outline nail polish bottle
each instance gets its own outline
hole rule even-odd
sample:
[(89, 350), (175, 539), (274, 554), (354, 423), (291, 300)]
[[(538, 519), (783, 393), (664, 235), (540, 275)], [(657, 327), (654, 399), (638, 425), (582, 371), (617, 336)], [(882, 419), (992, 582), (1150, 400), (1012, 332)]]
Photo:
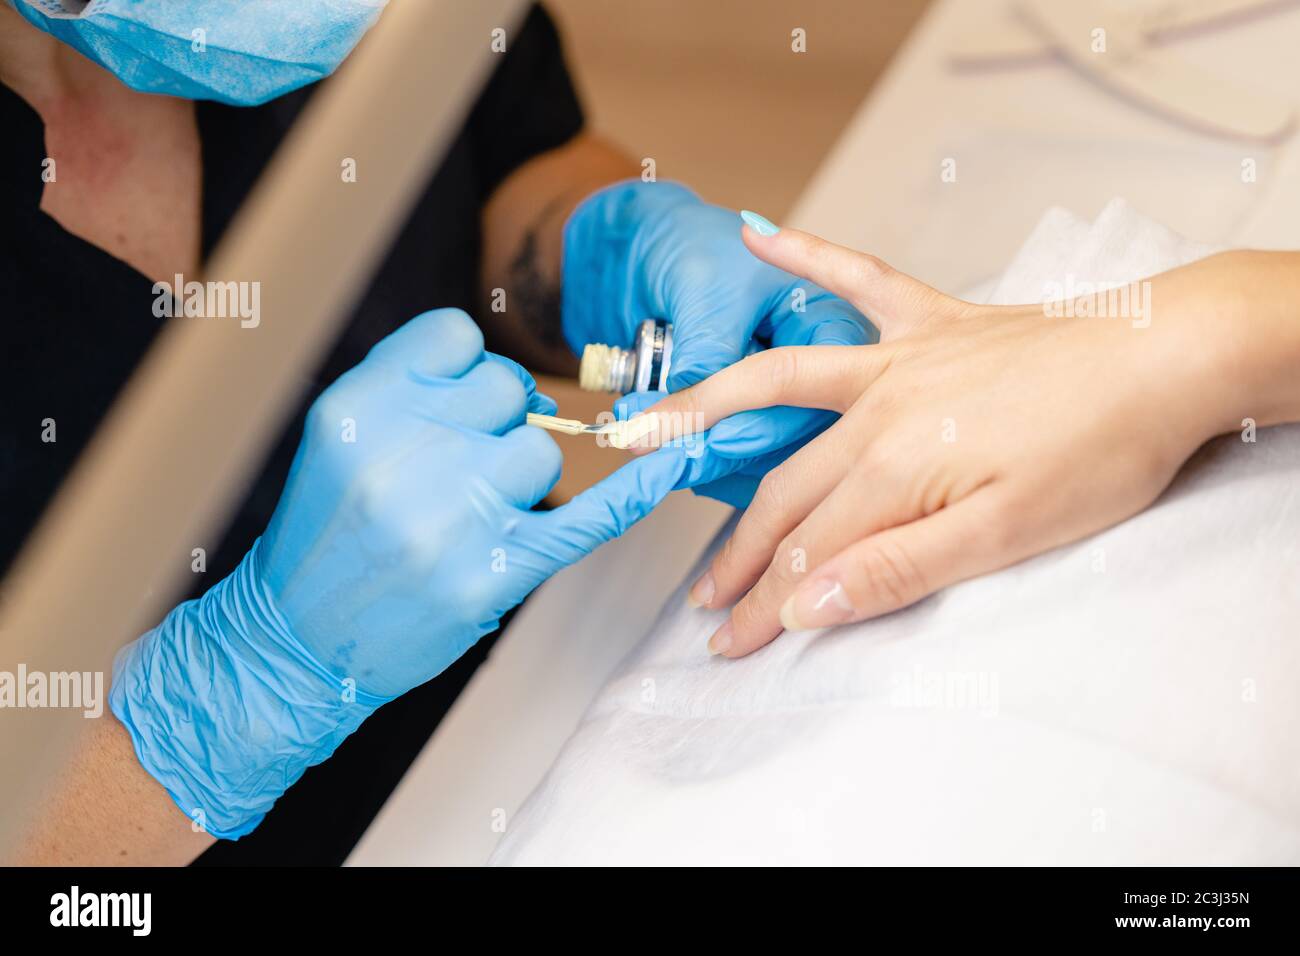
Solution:
[(646, 319), (640, 323), (633, 344), (628, 348), (596, 343), (586, 345), (580, 362), (579, 385), (583, 390), (624, 394), (636, 391), (666, 391), (672, 351), (673, 323), (663, 319)]

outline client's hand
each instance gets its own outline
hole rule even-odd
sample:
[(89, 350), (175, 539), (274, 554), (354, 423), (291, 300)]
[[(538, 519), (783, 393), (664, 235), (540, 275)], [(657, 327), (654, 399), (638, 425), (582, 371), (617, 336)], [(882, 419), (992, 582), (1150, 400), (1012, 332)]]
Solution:
[[(1133, 286), (1128, 317), (1095, 318), (1098, 302), (987, 308), (950, 298), (872, 258), (790, 229), (765, 237), (746, 228), (743, 239), (757, 257), (817, 283), (855, 305), (882, 330), (876, 346), (780, 348), (754, 355), (655, 405), (662, 416), (660, 442), (682, 430), (703, 428), (743, 410), (782, 405), (831, 409), (844, 417), (765, 477), (732, 537), (691, 591), (692, 603), (721, 608), (741, 599), (709, 642), (710, 651), (732, 657), (747, 655), (787, 629), (810, 629), (869, 618), (906, 606), (947, 585), (999, 568), (1119, 522), (1150, 504), (1199, 444), (1252, 418), (1260, 425), (1300, 418), (1295, 303), (1300, 274), (1294, 254), (1227, 253)], [(1233, 321), (1252, 323), (1249, 337), (1227, 327)]]

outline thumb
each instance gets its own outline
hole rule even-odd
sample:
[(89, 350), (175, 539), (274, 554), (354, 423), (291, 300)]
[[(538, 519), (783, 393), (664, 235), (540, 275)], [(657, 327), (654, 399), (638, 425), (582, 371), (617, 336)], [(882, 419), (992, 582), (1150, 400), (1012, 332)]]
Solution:
[(652, 511), (678, 484), (686, 470), (686, 448), (673, 445), (632, 460), (610, 476), (578, 495), (565, 505), (547, 512), (530, 512), (525, 517), (527, 533), (538, 552), (553, 559), (552, 573), (581, 559), (609, 540), (619, 536)]
[(777, 227), (748, 211), (741, 213), (746, 224), (742, 231), (742, 241), (757, 258), (795, 275), (808, 279), (855, 305), (880, 331), (882, 340), (904, 335), (934, 315), (956, 315), (964, 309), (965, 303), (942, 293), (912, 277), (896, 270), (877, 257), (841, 246), (800, 230)]

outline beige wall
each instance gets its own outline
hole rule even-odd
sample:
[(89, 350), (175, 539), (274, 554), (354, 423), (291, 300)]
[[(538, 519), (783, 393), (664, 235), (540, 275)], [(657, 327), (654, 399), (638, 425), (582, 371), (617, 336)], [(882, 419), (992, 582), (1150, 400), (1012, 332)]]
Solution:
[[(756, 208), (775, 219), (785, 213), (924, 7), (926, 0), (546, 0), (564, 35), (568, 54), (593, 125), (638, 157), (655, 157), (660, 177), (684, 179), (714, 202)], [(807, 53), (791, 52), (791, 30), (806, 30)]]
[[(560, 27), (591, 126), (638, 158), (653, 157), (659, 178), (683, 180), (712, 202), (758, 210), (780, 223), (830, 147), (929, 0), (544, 0)], [(621, 462), (621, 452), (594, 448), (590, 439), (560, 437), (566, 456), (565, 475), (555, 497), (562, 500)], [(608, 406), (608, 401), (580, 393), (566, 382), (545, 381), (542, 388), (559, 400), (562, 415), (588, 418)], [(793, 53), (791, 33), (797, 27), (806, 31), (807, 53)]]

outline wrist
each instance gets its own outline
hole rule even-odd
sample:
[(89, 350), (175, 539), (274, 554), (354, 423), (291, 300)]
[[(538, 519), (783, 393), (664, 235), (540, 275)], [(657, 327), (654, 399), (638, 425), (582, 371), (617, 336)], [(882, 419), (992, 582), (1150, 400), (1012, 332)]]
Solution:
[(611, 328), (629, 314), (639, 320), (648, 307), (634, 277), (636, 263), (642, 259), (637, 245), (648, 224), (678, 205), (700, 201), (692, 191), (675, 182), (645, 182), (635, 179), (615, 183), (591, 194), (574, 208), (563, 229), (561, 302), (562, 326), (566, 341), (575, 355), (581, 355), (585, 346), (627, 330)]
[(252, 831), (281, 794), (309, 767), (324, 760), (385, 699), (374, 697), (333, 676), (298, 643), (260, 580), (257, 543), (236, 570), (198, 599), (178, 606), (157, 627), (123, 649), (115, 661), (109, 706), (128, 731), (141, 764), (167, 791), (179, 808), (215, 837), (233, 839)]
[(1240, 431), (1249, 422), (1258, 427), (1300, 420), (1300, 254), (1240, 250), (1220, 254), (1203, 261), (1204, 273), (1197, 276), (1196, 303), (1190, 310), (1198, 316), (1199, 349), (1208, 350), (1207, 393), (1213, 397), (1212, 434)]

